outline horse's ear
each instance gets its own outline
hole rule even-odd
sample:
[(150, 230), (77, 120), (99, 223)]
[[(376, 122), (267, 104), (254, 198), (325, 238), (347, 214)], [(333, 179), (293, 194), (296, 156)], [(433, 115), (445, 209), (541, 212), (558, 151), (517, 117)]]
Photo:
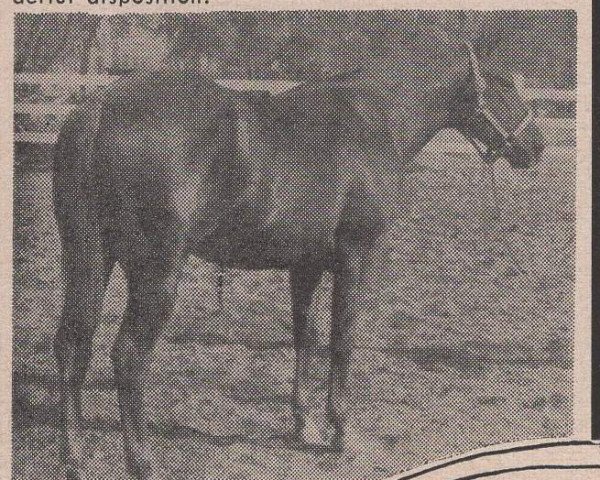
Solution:
[(465, 38), (472, 43), (477, 54), (482, 57), (488, 57), (495, 51), (499, 44), (503, 35), (504, 29), (503, 23), (500, 12), (477, 12), (473, 14), (467, 15), (464, 21)]

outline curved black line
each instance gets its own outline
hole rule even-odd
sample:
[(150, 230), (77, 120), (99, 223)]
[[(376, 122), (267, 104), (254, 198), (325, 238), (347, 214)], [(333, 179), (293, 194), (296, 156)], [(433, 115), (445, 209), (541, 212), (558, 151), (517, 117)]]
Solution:
[(523, 467), (518, 467), (486, 472), (457, 478), (456, 480), (474, 480), (482, 478), (486, 478), (507, 473), (512, 473), (525, 471), (546, 470), (572, 470), (595, 469), (600, 469), (600, 464), (596, 464), (594, 465), (574, 465), (570, 466), (562, 465), (546, 465)]
[(509, 453), (515, 453), (530, 450), (540, 450), (560, 446), (574, 446), (597, 445), (597, 444), (591, 441), (564, 441), (562, 442), (556, 442), (533, 445), (506, 448), (501, 450), (482, 452), (446, 462), (437, 466), (431, 467), (421, 471), (401, 478), (401, 480), (411, 480), (423, 475), (451, 466), (476, 459)]

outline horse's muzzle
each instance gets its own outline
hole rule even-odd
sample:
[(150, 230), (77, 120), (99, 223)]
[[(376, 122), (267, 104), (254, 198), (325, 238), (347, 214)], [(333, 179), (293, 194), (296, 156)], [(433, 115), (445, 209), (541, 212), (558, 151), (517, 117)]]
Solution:
[(503, 151), (503, 155), (509, 162), (512, 167), (518, 169), (523, 169), (532, 167), (540, 162), (545, 147), (537, 145), (534, 147), (524, 147), (519, 144), (514, 144)]
[(536, 129), (533, 134), (528, 135), (524, 138), (515, 139), (507, 144), (502, 150), (502, 154), (509, 162), (513, 168), (520, 169), (528, 168), (536, 165), (541, 161), (545, 148), (545, 143), (540, 132)]

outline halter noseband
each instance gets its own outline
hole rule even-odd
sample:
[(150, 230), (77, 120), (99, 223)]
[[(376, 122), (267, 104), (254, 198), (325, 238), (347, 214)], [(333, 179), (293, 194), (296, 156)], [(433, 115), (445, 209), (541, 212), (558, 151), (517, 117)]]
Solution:
[(523, 119), (511, 132), (507, 131), (493, 112), (489, 108), (484, 96), (485, 91), (487, 88), (487, 83), (481, 72), (478, 59), (473, 46), (471, 42), (465, 42), (469, 55), (470, 66), (473, 74), (477, 101), (476, 113), (484, 117), (501, 137), (503, 142), (502, 146), (499, 150), (495, 150), (482, 144), (482, 142), (471, 136), (466, 136), (473, 145), (486, 163), (493, 163), (502, 155), (501, 151), (511, 147), (516, 137), (520, 134), (533, 122), (534, 118), (533, 112), (528, 107), (526, 116)]

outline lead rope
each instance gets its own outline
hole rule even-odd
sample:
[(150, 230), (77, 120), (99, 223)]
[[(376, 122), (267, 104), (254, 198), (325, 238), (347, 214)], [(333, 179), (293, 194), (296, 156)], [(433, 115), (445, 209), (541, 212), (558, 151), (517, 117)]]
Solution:
[(494, 164), (492, 163), (484, 163), (484, 169), (487, 173), (487, 176), (490, 184), (491, 190), (491, 211), (488, 216), (493, 220), (497, 220), (500, 219), (500, 208), (498, 198), (498, 192)]
[[(487, 150), (472, 139), (469, 139), (483, 160), (483, 165), (481, 173), (482, 182), (482, 186), (484, 193), (487, 185), (491, 188), (486, 196), (486, 208), (481, 211), (484, 233), (490, 258), (493, 252), (492, 246), (494, 239), (493, 231), (501, 219), (500, 204), (494, 165), (494, 153)], [(517, 268), (513, 260), (514, 253), (509, 243), (503, 237), (501, 242), (508, 257), (509, 262), (513, 268)]]
[[(501, 221), (501, 216), (498, 190), (494, 166), (494, 162), (490, 161), (493, 157), (493, 152), (485, 151), (473, 141), (471, 141), (484, 160), (482, 175), (483, 188), (485, 189), (487, 183), (491, 187), (487, 198), (491, 198), (491, 201), (486, 201), (487, 209), (481, 212), (485, 217), (483, 221), (485, 234), (490, 251), (491, 257), (491, 246), (494, 239), (492, 234), (494, 229), (495, 223)], [(523, 268), (515, 261), (516, 254), (512, 244), (502, 235), (500, 242), (507, 256), (506, 260), (511, 268), (522, 273), (524, 272)]]
[(491, 198), (491, 202), (487, 200), (485, 203), (487, 208), (480, 212), (486, 217), (483, 218), (484, 230), (488, 246), (491, 247), (492, 241), (492, 223), (500, 218), (497, 184), (495, 175), (494, 162), (494, 152), (487, 149), (474, 138), (467, 137), (469, 141), (473, 146), (483, 161), (483, 165), (481, 173), (482, 187), (485, 191), (486, 185), (490, 184), (490, 194), (485, 197)]
[(224, 286), (225, 268), (222, 262), (219, 262), (217, 266), (217, 277), (216, 281), (217, 297), (217, 315), (220, 316), (223, 314), (224, 306), (224, 298), (223, 294)]

